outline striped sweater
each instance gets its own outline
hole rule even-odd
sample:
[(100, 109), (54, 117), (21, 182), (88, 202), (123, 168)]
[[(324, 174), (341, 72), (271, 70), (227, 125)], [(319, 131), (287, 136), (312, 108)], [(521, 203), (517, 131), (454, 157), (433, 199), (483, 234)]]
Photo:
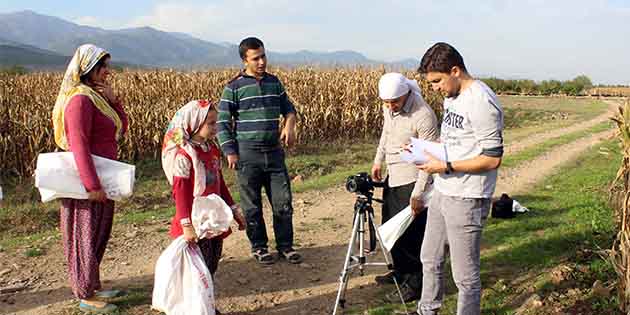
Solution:
[(261, 80), (242, 72), (224, 88), (219, 105), (218, 126), (218, 138), (222, 151), (226, 154), (238, 154), (239, 148), (248, 149), (268, 149), (278, 146), (280, 141), (280, 115), (285, 116), (290, 113), (295, 113), (295, 109), (288, 97), (282, 84), (276, 76), (265, 73)]

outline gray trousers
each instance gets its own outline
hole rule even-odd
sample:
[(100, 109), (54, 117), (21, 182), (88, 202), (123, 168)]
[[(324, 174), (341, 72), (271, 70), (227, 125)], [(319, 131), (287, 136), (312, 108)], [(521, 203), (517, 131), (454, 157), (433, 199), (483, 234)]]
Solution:
[(418, 313), (424, 315), (436, 315), (442, 304), (445, 285), (444, 269), (447, 244), (450, 253), (452, 273), (458, 292), (457, 315), (480, 315), (481, 290), (480, 269), (480, 243), (483, 226), (488, 214), (490, 206), (490, 198), (466, 198), (446, 196), (435, 190), (429, 204), (426, 232), (421, 250), (421, 260), (423, 267), (423, 283), (422, 296), (418, 304)]

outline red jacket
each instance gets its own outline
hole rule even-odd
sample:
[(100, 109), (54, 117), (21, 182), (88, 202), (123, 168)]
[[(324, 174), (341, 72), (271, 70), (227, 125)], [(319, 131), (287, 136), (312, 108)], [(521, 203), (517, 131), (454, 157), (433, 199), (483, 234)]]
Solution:
[[(176, 213), (172, 220), (170, 232), (170, 237), (175, 238), (183, 234), (183, 232), (180, 220), (186, 218), (191, 219), (192, 206), (193, 202), (194, 182), (195, 174), (191, 158), (182, 148), (177, 154), (179, 159), (180, 155), (188, 160), (188, 177), (182, 176), (181, 171), (174, 174), (172, 190), (176, 205)], [(231, 207), (235, 204), (229, 191), (225, 183), (221, 170), (221, 157), (219, 149), (212, 143), (208, 152), (204, 152), (199, 146), (193, 146), (197, 154), (198, 159), (203, 163), (206, 171), (206, 188), (202, 195), (203, 197), (214, 193), (219, 196)], [(225, 237), (231, 233), (229, 230), (220, 237)]]

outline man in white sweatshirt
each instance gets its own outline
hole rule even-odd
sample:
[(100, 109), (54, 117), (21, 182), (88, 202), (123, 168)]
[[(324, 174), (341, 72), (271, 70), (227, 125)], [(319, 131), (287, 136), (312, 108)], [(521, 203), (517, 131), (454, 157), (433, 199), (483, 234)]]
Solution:
[(418, 314), (436, 315), (442, 304), (444, 288), (443, 275), (447, 243), (449, 246), (453, 278), (458, 289), (457, 315), (480, 315), (481, 288), (480, 273), (480, 243), (483, 225), (488, 214), (497, 179), (497, 170), (503, 157), (503, 111), (494, 92), (482, 82), (473, 78), (467, 71), (462, 57), (454, 47), (445, 43), (437, 43), (428, 50), (423, 57), (418, 71), (425, 76), (435, 90), (445, 94), (444, 109), (440, 140), (446, 147), (447, 161), (441, 161), (433, 157), (426, 163), (417, 168), (431, 174), (436, 174), (434, 185), (435, 190), (430, 202), (426, 230), (421, 252), (421, 261), (423, 265), (423, 285), (422, 296), (418, 304)]

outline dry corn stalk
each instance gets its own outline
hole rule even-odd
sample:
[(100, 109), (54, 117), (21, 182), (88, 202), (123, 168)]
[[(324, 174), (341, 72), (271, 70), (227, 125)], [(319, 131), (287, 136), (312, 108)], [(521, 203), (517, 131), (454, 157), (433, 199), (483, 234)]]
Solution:
[(630, 207), (630, 102), (626, 101), (624, 105), (619, 107), (619, 111), (617, 115), (611, 119), (617, 124), (618, 130), (618, 135), (623, 156), (621, 165), (611, 188), (611, 194), (616, 194), (613, 190), (617, 187), (622, 187), (621, 196), (622, 200), (616, 209), (618, 222), (619, 232), (611, 250), (609, 258), (619, 278), (617, 282), (620, 305), (621, 310), (624, 312), (630, 311), (630, 213), (629, 209)]

